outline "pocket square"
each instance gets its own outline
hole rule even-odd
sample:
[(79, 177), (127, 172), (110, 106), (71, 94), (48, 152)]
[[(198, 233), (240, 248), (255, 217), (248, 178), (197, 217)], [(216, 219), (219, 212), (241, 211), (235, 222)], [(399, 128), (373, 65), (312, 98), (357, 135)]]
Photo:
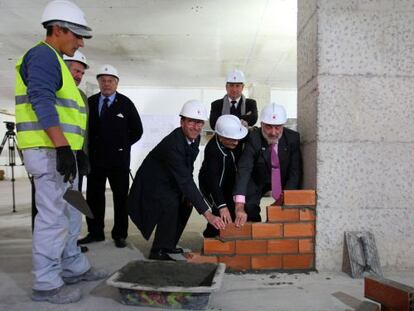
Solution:
[(125, 117), (121, 114), (123, 113), (120, 113), (116, 116), (118, 117), (123, 118)]

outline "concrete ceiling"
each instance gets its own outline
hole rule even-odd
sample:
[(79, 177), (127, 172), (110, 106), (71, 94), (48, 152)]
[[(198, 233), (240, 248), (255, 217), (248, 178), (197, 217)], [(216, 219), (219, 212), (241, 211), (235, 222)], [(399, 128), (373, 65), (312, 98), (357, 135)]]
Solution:
[[(94, 37), (90, 40), (85, 40), (85, 47), (80, 50), (86, 55), (91, 66), (85, 77), (86, 82), (95, 83), (94, 73), (103, 63), (109, 63), (115, 66), (121, 74), (121, 86), (182, 87), (223, 87), (226, 74), (231, 69), (237, 67), (245, 72), (248, 82), (278, 88), (296, 88), (296, 42), (297, 0), (119, 0), (115, 1), (99, 0), (77, 1), (85, 13), (89, 24), (92, 28)], [(41, 14), (48, 0), (0, 0), (0, 107), (12, 109), (14, 92), (14, 65), (17, 59), (37, 41), (44, 39), (45, 32), (40, 23)]]

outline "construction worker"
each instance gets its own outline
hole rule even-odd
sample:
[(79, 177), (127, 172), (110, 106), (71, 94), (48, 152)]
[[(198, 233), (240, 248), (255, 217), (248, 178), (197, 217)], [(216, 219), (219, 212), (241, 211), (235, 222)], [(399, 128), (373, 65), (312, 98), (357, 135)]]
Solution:
[(182, 248), (177, 248), (177, 244), (187, 223), (194, 205), (198, 213), (204, 216), (208, 222), (217, 229), (223, 229), (225, 225), (221, 218), (213, 215), (193, 180), (193, 164), (199, 152), (200, 134), (207, 116), (206, 108), (199, 100), (189, 100), (183, 106), (180, 113), (181, 118), (180, 126), (167, 135), (146, 157), (137, 172), (128, 197), (128, 209), (130, 217), (146, 239), (148, 240), (155, 226), (157, 226), (149, 258), (157, 260), (171, 260), (169, 253), (177, 254), (183, 252)]
[(91, 160), (91, 170), (87, 180), (87, 200), (95, 219), (87, 218), (88, 235), (78, 241), (81, 245), (105, 240), (104, 229), (106, 180), (108, 179), (113, 194), (114, 210), (114, 224), (111, 234), (116, 247), (121, 248), (127, 247), (126, 240), (128, 233), (128, 215), (126, 203), (129, 188), (130, 156), (131, 146), (141, 138), (143, 131), (141, 120), (133, 102), (127, 97), (117, 92), (119, 77), (118, 71), (112, 65), (103, 65), (96, 75), (101, 91), (88, 99), (89, 109), (89, 137), (88, 154)]
[[(87, 60), (85, 56), (78, 50), (71, 56), (63, 55), (63, 59), (67, 65), (71, 74), (75, 80), (75, 84), (79, 87), (86, 70), (89, 69), (89, 65), (87, 64)], [(78, 89), (85, 104), (85, 111), (87, 120), (88, 120), (89, 110), (87, 103), (87, 97), (85, 93), (79, 88)], [(89, 165), (86, 172), (79, 172), (79, 176), (78, 181), (79, 179), (78, 187), (79, 191), (82, 191), (83, 176), (87, 175), (90, 170)], [(85, 130), (83, 150), (86, 155), (87, 153), (87, 141), (88, 133), (87, 129), (88, 121)], [(90, 162), (86, 159), (85, 159), (85, 164)]]
[[(233, 199), (233, 190), (237, 168), (237, 164), (240, 154), (237, 147), (241, 139), (245, 137), (248, 132), (247, 128), (243, 126), (239, 118), (233, 115), (222, 115), (217, 119), (215, 130), (215, 134), (205, 147), (204, 159), (199, 174), (199, 183), (200, 189), (204, 196), (212, 207), (213, 215), (220, 216), (225, 224), (231, 223), (235, 220), (236, 226), (240, 226), (244, 224), (247, 218), (246, 213), (242, 210), (235, 211)], [(203, 233), (204, 237), (213, 237), (218, 235), (219, 231), (208, 223)]]
[(263, 196), (270, 192), (277, 205), (283, 204), (283, 189), (299, 189), (302, 177), (302, 160), (300, 148), (300, 137), (298, 132), (283, 127), (287, 120), (286, 112), (283, 106), (272, 103), (265, 106), (262, 110), (260, 115), (261, 127), (252, 129), (249, 133), (242, 154), (238, 163), (238, 170), (236, 176), (236, 181), (234, 190), (235, 198), (235, 210), (244, 208), (248, 217), (247, 221), (257, 222), (261, 221), (260, 210), (260, 201)]
[[(85, 57), (78, 49), (73, 56), (68, 56), (64, 54), (63, 59), (67, 65), (71, 74), (73, 77), (80, 93), (85, 104), (85, 110), (87, 121), (88, 119), (89, 111), (87, 103), (87, 96), (79, 87), (86, 70), (90, 68)], [(87, 164), (85, 167), (85, 171), (79, 171), (78, 183), (78, 187), (79, 191), (82, 191), (83, 177), (89, 174), (90, 169), (89, 160), (84, 158), (83, 162)], [(86, 154), (87, 156), (87, 148), (88, 126), (86, 125), (85, 133), (84, 138), (84, 144), (82, 149), (85, 153), (80, 153), (79, 156)], [(83, 253), (88, 251), (88, 247), (80, 245), (81, 250)]]
[(258, 117), (257, 104), (254, 99), (247, 98), (242, 94), (245, 83), (245, 78), (244, 74), (241, 70), (235, 69), (228, 73), (226, 84), (226, 90), (227, 94), (221, 99), (219, 99), (211, 103), (211, 108), (209, 120), (211, 128), (214, 130), (218, 117), (222, 115), (231, 114), (236, 116), (241, 119), (244, 126), (253, 126), (256, 122)]
[(94, 281), (106, 277), (106, 273), (92, 269), (88, 260), (76, 244), (81, 225), (81, 213), (63, 199), (64, 194), (71, 184), (77, 182), (77, 165), (81, 171), (85, 165), (82, 161), (85, 157), (79, 157), (83, 144), (83, 136), (86, 124), (85, 105), (70, 73), (62, 58), (62, 54), (72, 56), (78, 48), (84, 45), (83, 39), (91, 38), (91, 34), (81, 9), (71, 1), (63, 0), (56, 0), (48, 3), (44, 10), (41, 21), (46, 31), (46, 39), (27, 51), (18, 61), (16, 65), (16, 119), (17, 137), (20, 147), (23, 151), (25, 167), (33, 177), (36, 189), (36, 204), (38, 211), (34, 223), (32, 253), (33, 273), (32, 299), (36, 301), (46, 301), (57, 304), (71, 303), (80, 300), (82, 294), (78, 288), (68, 287), (64, 284), (72, 284), (82, 281)]
[[(75, 81), (76, 86), (80, 87), (79, 86), (81, 82), (86, 70), (89, 69), (89, 64), (88, 66), (87, 60), (84, 54), (77, 50), (74, 54), (73, 56), (63, 55), (63, 59), (67, 65)], [(87, 102), (87, 97), (85, 93), (80, 89), (79, 88), (79, 93), (80, 91), (81, 95), (85, 102), (86, 104)], [(85, 107), (88, 107), (87, 106), (85, 103)]]

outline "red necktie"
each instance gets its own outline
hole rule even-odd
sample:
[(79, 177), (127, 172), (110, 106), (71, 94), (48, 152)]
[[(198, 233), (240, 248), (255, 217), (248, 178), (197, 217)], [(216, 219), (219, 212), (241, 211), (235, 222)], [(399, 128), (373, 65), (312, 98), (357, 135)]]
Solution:
[(278, 200), (279, 199), (282, 192), (281, 182), (280, 167), (279, 159), (275, 149), (275, 146), (277, 149), (277, 144), (272, 144), (270, 145), (271, 149), (271, 154), (272, 174), (272, 178), (271, 182), (272, 188), (272, 196), (274, 200)]

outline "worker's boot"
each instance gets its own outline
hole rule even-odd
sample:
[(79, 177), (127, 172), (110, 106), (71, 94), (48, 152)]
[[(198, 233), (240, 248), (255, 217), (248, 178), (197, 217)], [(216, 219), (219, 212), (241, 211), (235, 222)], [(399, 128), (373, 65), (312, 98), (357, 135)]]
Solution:
[(64, 277), (62, 277), (63, 281), (67, 284), (75, 284), (82, 281), (95, 281), (103, 279), (107, 277), (108, 273), (104, 271), (91, 268), (86, 272), (78, 276)]
[(59, 288), (54, 289), (50, 290), (32, 290), (32, 300), (41, 302), (46, 301), (55, 304), (64, 304), (75, 303), (81, 299), (81, 293), (80, 289), (76, 288), (70, 288), (64, 285)]

